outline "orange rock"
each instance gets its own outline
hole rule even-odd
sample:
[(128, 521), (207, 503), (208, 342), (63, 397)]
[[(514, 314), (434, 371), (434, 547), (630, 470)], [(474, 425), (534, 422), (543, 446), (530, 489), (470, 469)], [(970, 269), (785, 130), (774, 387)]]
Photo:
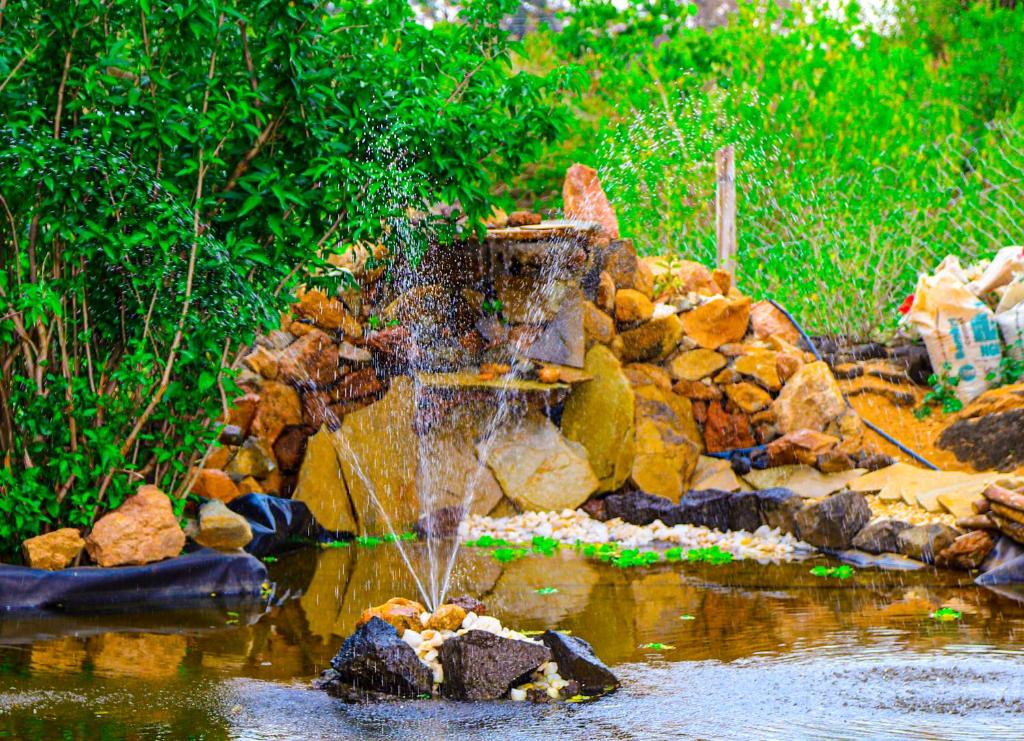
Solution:
[(740, 341), (746, 334), (749, 322), (750, 297), (741, 296), (716, 298), (710, 300), (691, 310), (680, 315), (684, 332), (702, 347), (713, 350), (727, 343)]
[(239, 488), (224, 470), (205, 468), (199, 472), (192, 486), (191, 492), (196, 495), (208, 499), (216, 499), (227, 503), (241, 495)]
[(242, 360), (243, 364), (251, 370), (264, 378), (272, 380), (278, 377), (279, 365), (277, 357), (269, 350), (262, 346), (258, 346)]
[(427, 623), (426, 628), (440, 631), (444, 630), (451, 631), (455, 631), (459, 629), (467, 613), (465, 609), (460, 606), (450, 603), (441, 606), (432, 614)]
[(490, 373), (496, 376), (501, 376), (511, 372), (511, 366), (503, 363), (482, 363), (480, 366), (480, 372), (485, 373)]
[(714, 282), (718, 287), (722, 295), (728, 295), (732, 286), (732, 275), (727, 271), (721, 268), (717, 268), (712, 271), (712, 278)]
[(699, 381), (682, 380), (675, 383), (673, 387), (673, 391), (678, 394), (692, 400), (699, 400), (708, 401), (719, 400), (723, 397), (723, 393), (719, 387), (711, 384), (706, 384)]
[(99, 519), (85, 540), (87, 550), (93, 561), (104, 567), (127, 565), (140, 565), (177, 556), (185, 545), (186, 537), (175, 516), (169, 498), (155, 486), (147, 485), (140, 487), (137, 494), (127, 500), (116, 510)]
[(563, 186), (563, 211), (566, 218), (600, 223), (606, 236), (616, 240), (619, 236), (619, 228), (617, 218), (599, 182), (597, 170), (578, 163), (572, 165), (567, 171)]
[(707, 452), (718, 452), (740, 448), (746, 448), (753, 447), (755, 443), (749, 417), (745, 414), (731, 414), (725, 411), (720, 402), (709, 402), (704, 431), (704, 439)]
[(779, 390), (782, 386), (782, 380), (779, 375), (778, 368), (778, 354), (768, 350), (752, 350), (736, 359), (733, 367), (737, 372), (751, 377), (767, 390)]
[(518, 227), (541, 224), (543, 218), (540, 214), (524, 210), (517, 210), (507, 215), (507, 227)]
[(53, 571), (63, 569), (72, 564), (81, 552), (85, 544), (78, 530), (74, 528), (63, 528), (25, 540), (22, 544), (22, 550), (26, 566), (33, 568)]
[(360, 324), (347, 310), (340, 299), (328, 296), (320, 289), (314, 289), (304, 292), (297, 303), (292, 306), (298, 316), (311, 320), (320, 328), (329, 331), (340, 330), (348, 337), (362, 337), (362, 328)]
[(706, 267), (700, 263), (688, 260), (674, 260), (666, 266), (667, 275), (661, 278), (664, 285), (663, 295), (675, 295), (684, 296), (690, 293), (695, 293), (705, 296), (712, 296), (722, 293), (720, 286), (715, 280), (712, 272)]
[(419, 616), (427, 610), (420, 603), (402, 598), (392, 598), (384, 604), (369, 608), (363, 611), (357, 623), (357, 628), (368, 622), (372, 617), (377, 617), (392, 625), (398, 632), (400, 636), (407, 629), (421, 631), (423, 627)]
[(837, 423), (845, 416), (847, 407), (841, 391), (829, 368), (824, 362), (819, 361), (805, 365), (788, 380), (773, 405), (776, 415), (779, 429), (783, 434), (805, 428), (822, 431), (832, 423)]
[(341, 376), (338, 347), (325, 332), (315, 329), (307, 335), (299, 339), (282, 352), (279, 359), (279, 364), (281, 380), (299, 386), (307, 386), (312, 383), (319, 387), (326, 387), (336, 382)]
[(626, 323), (631, 323), (645, 321), (651, 318), (655, 307), (650, 300), (639, 291), (632, 289), (622, 289), (615, 294), (615, 315), (619, 322)]
[(245, 478), (237, 485), (241, 496), (250, 493), (264, 493), (262, 486), (258, 480), (251, 476)]
[(277, 382), (266, 382), (261, 388), (260, 402), (252, 426), (252, 433), (262, 439), (271, 447), (285, 426), (302, 424), (302, 408), (298, 394), (291, 386)]
[(767, 448), (767, 453), (772, 466), (799, 464), (815, 466), (819, 457), (828, 453), (840, 442), (838, 438), (819, 431), (807, 429), (797, 429), (770, 443)]
[(615, 323), (611, 316), (600, 309), (592, 302), (583, 301), (583, 324), (586, 337), (602, 344), (609, 344), (615, 336)]
[(799, 355), (791, 353), (778, 353), (776, 356), (776, 371), (780, 380), (784, 382), (794, 375), (803, 365), (804, 361)]
[(757, 412), (769, 406), (772, 400), (770, 395), (758, 386), (748, 382), (742, 382), (728, 385), (724, 389), (727, 396), (734, 405), (744, 412), (749, 413)]
[(599, 276), (599, 282), (597, 287), (595, 300), (596, 306), (605, 312), (610, 313), (614, 312), (616, 287), (612, 277), (607, 271), (602, 271)]
[(544, 383), (555, 383), (559, 380), (560, 372), (558, 368), (548, 366), (544, 366), (538, 372), (538, 380)]
[(316, 326), (311, 323), (293, 321), (288, 324), (288, 329), (296, 338), (300, 338), (316, 330)]
[(247, 436), (250, 432), (252, 423), (255, 416), (260, 399), (260, 395), (253, 393), (248, 393), (243, 396), (238, 397), (234, 400), (232, 408), (228, 411), (227, 424), (238, 426), (241, 430), (242, 436)]
[(766, 340), (773, 336), (778, 337), (792, 345), (796, 345), (801, 340), (799, 332), (780, 310), (767, 301), (759, 301), (751, 307), (750, 314), (751, 325), (755, 338), (762, 340)]
[(383, 386), (375, 371), (371, 366), (346, 374), (337, 385), (329, 389), (327, 393), (332, 403), (345, 402), (374, 395), (383, 390)]
[(205, 469), (218, 469), (223, 470), (227, 465), (233, 452), (233, 449), (223, 446), (218, 446), (212, 450), (206, 459), (203, 465)]

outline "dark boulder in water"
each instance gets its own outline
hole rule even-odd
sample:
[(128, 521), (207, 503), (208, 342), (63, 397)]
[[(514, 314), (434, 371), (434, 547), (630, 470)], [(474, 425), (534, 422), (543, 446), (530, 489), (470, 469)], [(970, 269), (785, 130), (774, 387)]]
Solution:
[(548, 630), (541, 637), (542, 642), (551, 650), (553, 659), (557, 664), (560, 677), (569, 681), (578, 683), (581, 693), (592, 696), (610, 692), (619, 686), (618, 680), (608, 667), (596, 656), (590, 644), (582, 639), (555, 631)]
[(341, 694), (339, 685), (347, 685), (358, 691), (378, 692), (405, 697), (414, 697), (431, 693), (433, 680), (431, 670), (420, 661), (414, 649), (402, 641), (394, 627), (377, 617), (373, 617), (353, 633), (344, 643), (330, 664), (337, 676), (320, 681), (323, 688)]
[(551, 651), (547, 646), (525, 641), (509, 639), (484, 631), (471, 630), (462, 635), (446, 640), (440, 647), (440, 659), (444, 673), (444, 681), (441, 687), (443, 694), (450, 699), (465, 700), (492, 700), (502, 698), (520, 680), (552, 657)]
[(684, 492), (680, 498), (679, 507), (680, 512), (678, 521), (690, 524), (719, 530), (724, 532), (730, 529), (730, 516), (732, 508), (733, 496), (730, 492), (711, 489), (707, 490)]
[(604, 499), (604, 512), (607, 519), (619, 518), (625, 522), (637, 525), (646, 525), (658, 520), (669, 526), (681, 523), (678, 509), (669, 499), (639, 491), (610, 495)]

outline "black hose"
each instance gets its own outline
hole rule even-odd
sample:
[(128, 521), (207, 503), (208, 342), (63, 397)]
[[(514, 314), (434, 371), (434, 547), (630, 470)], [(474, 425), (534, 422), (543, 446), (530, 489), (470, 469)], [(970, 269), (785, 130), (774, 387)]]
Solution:
[[(860, 417), (867, 427), (919, 463), (932, 470), (939, 470), (938, 467), (869, 421)], [(803, 340), (818, 361), (822, 361), (822, 356), (811, 339), (802, 327), (787, 310), (774, 300), (769, 299), (769, 303), (777, 309), (790, 321), (800, 334)], [(848, 399), (844, 393), (844, 400), (848, 407), (852, 408)]]

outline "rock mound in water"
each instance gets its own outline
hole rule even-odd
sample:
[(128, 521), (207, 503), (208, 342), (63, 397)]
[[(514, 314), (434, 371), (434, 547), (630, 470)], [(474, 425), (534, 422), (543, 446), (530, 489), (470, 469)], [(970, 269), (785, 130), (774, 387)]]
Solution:
[(439, 697), (458, 700), (494, 700), (506, 698), (518, 701), (550, 702), (581, 696), (593, 697), (613, 691), (620, 684), (610, 669), (597, 658), (588, 642), (556, 631), (547, 631), (539, 641), (503, 626), (496, 618), (465, 610), (464, 605), (485, 612), (487, 608), (475, 600), (463, 597), (442, 606), (432, 613), (425, 610), (418, 616), (416, 626), (411, 626), (407, 609), (396, 615), (395, 605), (406, 607), (419, 604), (398, 598), (368, 610), (354, 633), (345, 642), (315, 686), (347, 701)]

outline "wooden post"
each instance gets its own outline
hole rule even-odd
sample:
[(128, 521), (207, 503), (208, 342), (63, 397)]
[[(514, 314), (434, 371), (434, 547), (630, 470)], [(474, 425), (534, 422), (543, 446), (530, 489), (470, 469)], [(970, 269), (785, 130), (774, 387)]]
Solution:
[(736, 191), (734, 157), (734, 149), (731, 144), (717, 151), (715, 155), (716, 173), (716, 229), (718, 266), (735, 276), (737, 249), (736, 214)]

